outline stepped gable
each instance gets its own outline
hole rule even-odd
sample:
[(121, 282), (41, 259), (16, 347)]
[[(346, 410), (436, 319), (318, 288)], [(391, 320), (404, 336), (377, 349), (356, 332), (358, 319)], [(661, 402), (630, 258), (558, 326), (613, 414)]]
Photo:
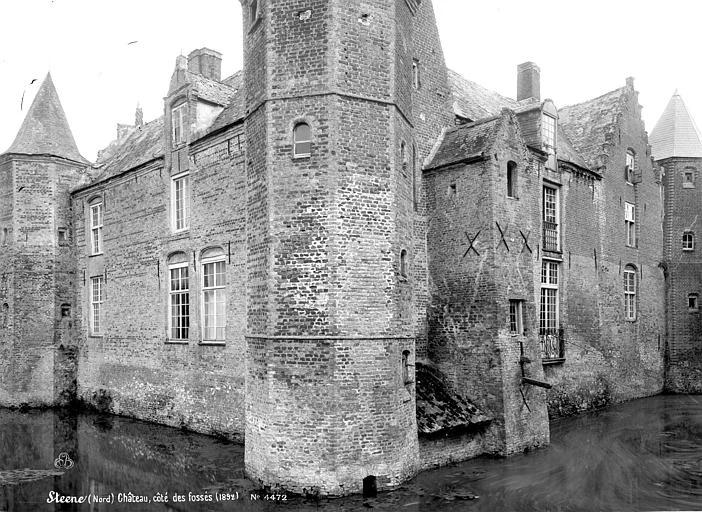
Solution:
[(445, 131), (435, 152), (425, 170), (441, 168), (463, 161), (482, 157), (485, 151), (491, 146), (494, 141), (500, 125), (500, 116), (485, 118), (480, 121), (451, 128)]
[(164, 153), (163, 146), (163, 137), (164, 121), (162, 117), (134, 129), (123, 141), (113, 141), (105, 150), (101, 151), (96, 166), (100, 169), (93, 183), (112, 177), (149, 162), (155, 159), (163, 157)]
[(656, 124), (649, 138), (652, 149), (652, 154), (655, 160), (661, 160), (673, 157), (702, 157), (702, 144), (700, 140), (699, 132), (680, 95), (676, 91), (671, 98), (665, 110)]
[(7, 154), (46, 155), (59, 157), (86, 164), (90, 163), (79, 152), (50, 74), (48, 73), (34, 99), (14, 142), (6, 152)]
[(468, 400), (458, 395), (450, 390), (441, 371), (431, 365), (417, 361), (415, 366), (416, 384), (416, 410), (418, 433), (425, 435), (430, 435), (439, 433), (446, 434), (452, 432), (469, 430), (481, 427), (489, 423), (491, 419), (476, 406)]
[(560, 125), (574, 147), (584, 158), (588, 166), (593, 169), (597, 169), (597, 159), (603, 152), (603, 145), (611, 135), (610, 130), (621, 110), (627, 87), (622, 87), (591, 100), (578, 104), (561, 108), (558, 112)]

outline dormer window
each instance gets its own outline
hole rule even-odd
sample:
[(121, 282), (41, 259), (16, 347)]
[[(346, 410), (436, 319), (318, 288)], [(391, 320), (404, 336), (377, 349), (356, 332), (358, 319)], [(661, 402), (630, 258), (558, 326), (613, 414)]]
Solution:
[(628, 184), (633, 184), (635, 175), (635, 156), (633, 150), (627, 150), (626, 158), (625, 173), (625, 179)]
[(556, 141), (555, 142), (556, 124), (556, 119), (550, 115), (544, 113), (542, 116), (542, 135), (543, 143), (546, 149), (549, 154), (554, 154)]
[(186, 111), (187, 105), (183, 103), (172, 109), (171, 123), (172, 125), (172, 138), (173, 148), (185, 143), (186, 138), (185, 133), (186, 118)]

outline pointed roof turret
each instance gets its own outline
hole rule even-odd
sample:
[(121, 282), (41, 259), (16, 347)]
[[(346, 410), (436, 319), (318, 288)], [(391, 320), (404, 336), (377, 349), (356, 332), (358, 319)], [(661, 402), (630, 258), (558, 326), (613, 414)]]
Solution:
[(60, 157), (83, 163), (89, 163), (78, 150), (50, 74), (49, 72), (35, 97), (33, 102), (13, 143), (6, 153), (33, 155), (48, 155)]
[(681, 97), (676, 89), (664, 112), (656, 124), (649, 138), (649, 143), (651, 144), (653, 157), (657, 161), (673, 157), (702, 157), (702, 143), (696, 126)]

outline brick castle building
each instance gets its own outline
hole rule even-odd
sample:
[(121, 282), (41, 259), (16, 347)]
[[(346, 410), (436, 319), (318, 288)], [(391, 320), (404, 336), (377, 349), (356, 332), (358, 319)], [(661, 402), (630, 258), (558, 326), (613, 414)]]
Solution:
[(518, 66), (517, 99), (502, 97), (446, 69), (431, 1), (243, 0), (244, 70), (222, 79), (220, 54), (206, 47), (177, 58), (160, 118), (147, 123), (138, 109), (134, 125), (118, 125), (118, 136), (91, 165), (79, 154), (50, 76), (45, 79), (12, 146), (0, 157), (1, 282), (0, 403), (5, 406), (65, 404), (77, 400), (105, 411), (245, 441), (247, 475), (259, 482), (295, 491), (345, 495), (368, 487), (391, 488), (426, 468), (486, 453), (505, 455), (549, 443), (549, 419), (664, 391), (700, 391), (699, 298), (702, 267), (695, 246), (702, 144), (679, 96), (675, 95), (652, 135), (653, 155), (632, 81), (589, 102), (562, 108), (541, 97), (539, 68), (531, 62)]

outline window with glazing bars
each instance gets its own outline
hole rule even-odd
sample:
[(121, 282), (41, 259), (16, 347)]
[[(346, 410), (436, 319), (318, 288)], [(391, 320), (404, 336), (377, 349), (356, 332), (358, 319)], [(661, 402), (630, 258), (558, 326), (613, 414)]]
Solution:
[(182, 264), (174, 265), (169, 266), (169, 320), (170, 330), (169, 337), (173, 340), (187, 340), (189, 337), (190, 315), (189, 292), (189, 270), (187, 262)]
[(101, 254), (103, 251), (102, 245), (103, 239), (103, 204), (100, 202), (90, 206), (91, 241), (91, 254)]
[(510, 334), (523, 334), (524, 331), (523, 326), (523, 306), (522, 308), (523, 301), (519, 300), (510, 300), (509, 304), (510, 308), (509, 312), (510, 328)]
[(173, 214), (174, 230), (179, 231), (184, 230), (189, 228), (190, 210), (190, 189), (189, 176), (188, 174), (173, 178), (172, 196), (173, 206)]
[(556, 122), (555, 118), (547, 114), (543, 114), (542, 119), (542, 134), (543, 142), (547, 149), (549, 153), (553, 153), (555, 150), (555, 140)]
[(632, 247), (636, 246), (635, 216), (635, 205), (627, 202), (625, 205), (625, 217), (626, 239), (626, 245)]
[(549, 260), (542, 261), (541, 282), (540, 311), (539, 324), (540, 334), (556, 334), (558, 327), (558, 282), (559, 266), (558, 262)]
[(636, 319), (636, 295), (637, 291), (636, 286), (636, 271), (632, 266), (627, 266), (624, 270), (623, 276), (624, 278), (624, 286), (625, 318), (632, 321)]
[(226, 313), (226, 285), (225, 262), (221, 261), (203, 262), (203, 286), (202, 290), (203, 298), (203, 341), (225, 341)]
[(104, 276), (91, 277), (91, 333), (94, 335), (102, 334), (104, 326), (103, 325), (104, 284)]
[(558, 194), (557, 189), (546, 186), (543, 189), (543, 248), (546, 250), (555, 251), (559, 251), (558, 211)]

